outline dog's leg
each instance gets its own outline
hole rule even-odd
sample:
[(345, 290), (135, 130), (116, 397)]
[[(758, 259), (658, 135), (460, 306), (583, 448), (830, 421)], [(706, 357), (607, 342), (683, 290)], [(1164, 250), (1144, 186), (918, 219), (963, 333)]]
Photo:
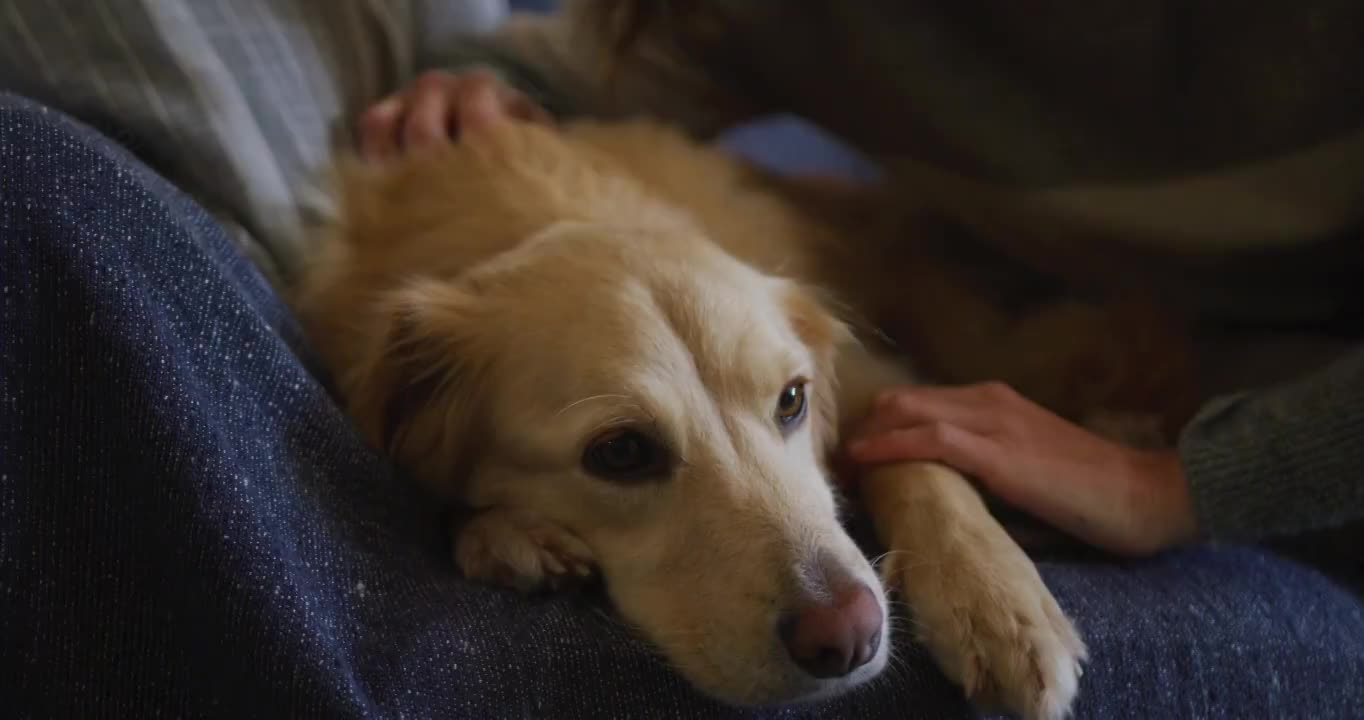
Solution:
[(946, 673), (962, 685), (971, 699), (983, 707), (1009, 710), (1031, 720), (1064, 718), (1077, 691), (1085, 649), (1080, 638), (1055, 601), (1030, 560), (989, 513), (979, 495), (962, 476), (944, 466), (928, 463), (906, 463), (878, 468), (865, 479), (861, 490), (878, 532), (890, 553), (883, 563), (883, 578), (889, 587), (901, 593), (913, 613), (918, 638), (931, 652)]
[(512, 588), (525, 592), (557, 588), (563, 585), (580, 581), (591, 575), (593, 564), (590, 549), (575, 535), (553, 524), (511, 511), (495, 508), (483, 511), (452, 531), (453, 550), (456, 562), (467, 578)]
[[(870, 472), (861, 483), (862, 499), (889, 554), (883, 562), (883, 579), (889, 589), (900, 593), (914, 615), (916, 634), (951, 678), (960, 683), (974, 702), (986, 708), (1002, 708), (1032, 720), (1064, 718), (1076, 693), (1086, 650), (1075, 629), (1060, 609), (1029, 558), (988, 511), (980, 495), (962, 475), (940, 464), (915, 462), (882, 466)], [(908, 381), (908, 376), (892, 363), (852, 349), (840, 358), (839, 376), (849, 418), (860, 419), (876, 389)]]

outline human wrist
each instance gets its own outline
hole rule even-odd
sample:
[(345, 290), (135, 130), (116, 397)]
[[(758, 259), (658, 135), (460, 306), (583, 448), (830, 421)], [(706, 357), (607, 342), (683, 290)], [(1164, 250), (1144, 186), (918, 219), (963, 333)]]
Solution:
[(1133, 521), (1138, 524), (1137, 535), (1143, 539), (1139, 544), (1143, 554), (1154, 553), (1193, 541), (1197, 537), (1198, 525), (1189, 486), (1179, 454), (1175, 449), (1163, 450), (1133, 450), (1128, 464), (1131, 468)]

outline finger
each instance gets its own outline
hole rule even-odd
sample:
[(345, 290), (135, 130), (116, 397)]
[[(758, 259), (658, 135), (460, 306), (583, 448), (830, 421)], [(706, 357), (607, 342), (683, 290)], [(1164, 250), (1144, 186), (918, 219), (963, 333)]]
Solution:
[(410, 92), (406, 116), (403, 121), (402, 138), (404, 150), (418, 149), (448, 142), (452, 133), (457, 104), (457, 95), (460, 83), (453, 75), (429, 74), (418, 79)]
[(525, 95), (510, 88), (503, 87), (501, 91), (504, 105), (508, 108), (511, 116), (519, 120), (539, 124), (550, 125), (554, 124), (553, 117), (542, 106)]
[(397, 153), (403, 107), (403, 97), (394, 95), (372, 106), (361, 115), (358, 122), (358, 139), (360, 151), (363, 157), (374, 160), (390, 157)]
[[(1056, 489), (1030, 482), (1030, 475), (1017, 473), (1017, 467), (1000, 462), (1005, 450), (993, 440), (944, 423), (894, 430), (858, 441), (849, 446), (848, 454), (854, 461), (867, 464), (916, 461), (939, 462), (978, 480), (985, 490), (1014, 508), (1075, 536), (1087, 539), (1094, 534), (1082, 511), (1088, 504), (1070, 496), (1060, 497)], [(1020, 538), (1031, 544), (1039, 538)]]
[(993, 475), (998, 447), (990, 439), (949, 423), (940, 422), (890, 430), (860, 438), (849, 444), (848, 455), (858, 463), (874, 463), (920, 461), (942, 462), (966, 474), (984, 478)]
[(510, 119), (533, 123), (552, 125), (554, 120), (545, 109), (524, 94), (508, 85), (494, 73), (481, 70), (474, 70), (461, 77), (458, 105), (458, 124), (461, 133), (470, 129), (476, 131)]
[(460, 133), (476, 133), (509, 120), (508, 110), (502, 92), (495, 81), (487, 78), (477, 77), (459, 87), (456, 102), (456, 123)]
[(875, 401), (870, 414), (860, 430), (862, 434), (878, 433), (906, 426), (936, 423), (948, 423), (974, 432), (988, 434), (997, 426), (997, 418), (1001, 409), (982, 402), (978, 393), (964, 387), (915, 386), (894, 389), (880, 394)]

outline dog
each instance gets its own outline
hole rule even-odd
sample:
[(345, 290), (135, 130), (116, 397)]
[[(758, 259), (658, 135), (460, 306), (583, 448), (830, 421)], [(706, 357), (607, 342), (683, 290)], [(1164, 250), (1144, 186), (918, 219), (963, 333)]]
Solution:
[[(617, 610), (698, 689), (726, 702), (751, 705), (804, 701), (843, 693), (878, 676), (890, 658), (888, 587), (913, 608), (917, 638), (978, 704), (1033, 718), (1063, 717), (1077, 692), (1086, 647), (1026, 556), (962, 474), (940, 464), (904, 463), (872, 469), (858, 487), (886, 554), (877, 573), (843, 528), (830, 470), (840, 428), (863, 417), (879, 390), (917, 380), (905, 355), (886, 351), (865, 318), (886, 313), (887, 303), (956, 302), (916, 313), (944, 318), (916, 348), (945, 360), (965, 353), (984, 377), (1008, 377), (1008, 342), (1031, 343), (1051, 320), (986, 336), (949, 329), (996, 313), (900, 250), (914, 221), (870, 192), (777, 178), (651, 121), (581, 122), (557, 129), (481, 113), (460, 123), (460, 142), (383, 165), (345, 160), (338, 165), (338, 220), (321, 236), (293, 303), (364, 434), (442, 497), (473, 509), (473, 518), (451, 531), (454, 557), (466, 576), (531, 592), (596, 573)], [(1025, 362), (1022, 375), (1044, 376), (1043, 363)], [(1085, 315), (1062, 306), (1056, 318)], [(1014, 392), (998, 383), (984, 392)]]

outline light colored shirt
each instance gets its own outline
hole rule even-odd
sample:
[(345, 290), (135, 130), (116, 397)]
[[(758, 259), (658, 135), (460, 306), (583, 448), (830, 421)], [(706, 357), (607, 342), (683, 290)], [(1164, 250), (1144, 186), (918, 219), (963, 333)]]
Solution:
[(81, 0), (7, 0), (0, 4), (0, 89), (24, 95), (95, 126), (122, 143), (212, 211), (247, 254), (276, 281), (286, 281), (300, 261), (307, 226), (327, 205), (321, 176), (350, 120), (374, 100), (403, 86), (418, 69), (437, 62), (426, 58), (433, 50), (455, 44), (457, 35), (487, 31), (502, 21), (508, 12), (505, 0)]

